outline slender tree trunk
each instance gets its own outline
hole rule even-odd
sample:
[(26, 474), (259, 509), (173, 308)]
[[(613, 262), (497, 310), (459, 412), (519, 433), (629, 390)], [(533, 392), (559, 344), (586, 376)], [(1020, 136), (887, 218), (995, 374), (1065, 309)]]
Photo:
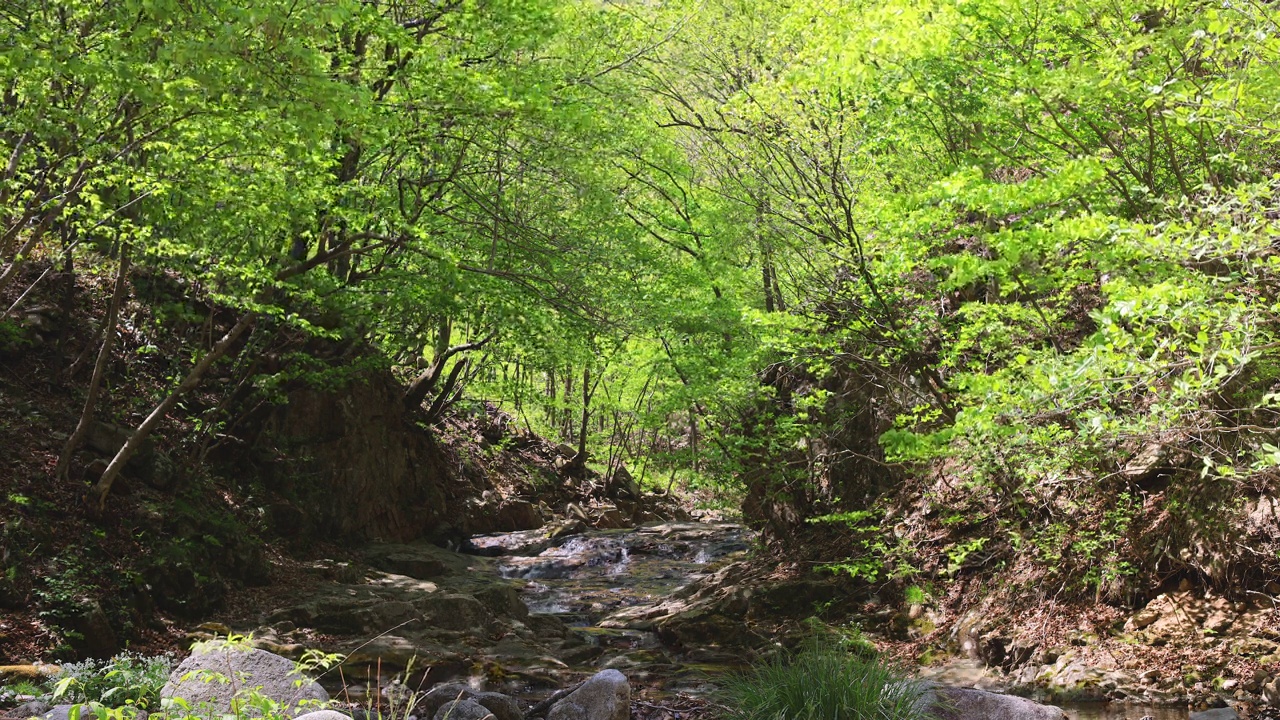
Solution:
[[(27, 241), (13, 256), (9, 266), (0, 276), (0, 294), (15, 279), (19, 270), (25, 263), (24, 257), (31, 252), (55, 219), (57, 219), (83, 186), (84, 175), (91, 161), (86, 159), (80, 165), (71, 179), (58, 205), (46, 212), (36, 227), (32, 229)], [(29, 216), (25, 217), (7, 230), (3, 239), (0, 239), (0, 260), (7, 257), (11, 241), (15, 239)]]
[(52, 272), (54, 265), (51, 264), (16, 300), (7, 309), (0, 313), (0, 320), (3, 320), (18, 309), (27, 297), (42, 280)]
[(18, 275), (18, 271), (25, 265), (25, 258), (36, 245), (44, 234), (45, 227), (43, 224), (33, 230), (27, 241), (14, 256), (9, 266), (0, 277), (0, 294), (6, 289)]
[(700, 467), (699, 460), (699, 442), (698, 415), (696, 411), (691, 409), (690, 414), (690, 447), (692, 455), (691, 461), (692, 467), (695, 473), (699, 471)]
[(461, 358), (454, 365), (446, 379), (445, 383), (435, 398), (427, 413), (427, 422), (433, 425), (441, 419), (444, 411), (450, 403), (450, 398), (454, 391), (460, 375), (468, 363), (468, 358)]
[(104, 509), (106, 496), (125, 464), (162, 420), (181, 395), (197, 386), (207, 371), (236, 341), (253, 323), (257, 316), (257, 312), (250, 312), (243, 316), (204, 357), (200, 359), (176, 389), (165, 398), (147, 417), (116, 454), (99, 480), (89, 491), (88, 501), (96, 504), (98, 510)]
[(55, 472), (56, 478), (60, 481), (65, 481), (68, 477), (71, 458), (87, 434), (92, 422), (106, 367), (109, 361), (114, 344), (116, 326), (120, 307), (122, 302), (130, 260), (128, 246), (124, 245), (121, 249), (121, 255), (115, 285), (103, 326), (103, 335), (98, 355), (89, 384), (85, 404), (74, 432), (67, 440), (59, 457)]
[(585, 468), (588, 432), (589, 428), (591, 395), (590, 370), (589, 365), (584, 367), (582, 389), (582, 401), (581, 420), (578, 439), (577, 464)]
[[(437, 340), (435, 355), (430, 366), (411, 384), (404, 396), (405, 407), (411, 411), (418, 409), (427, 397), (434, 391), (443, 372), (445, 363), (451, 358), (460, 353), (481, 349), (497, 335), (496, 330), (479, 340), (450, 347), (448, 346), (451, 330), (451, 324), (446, 323), (441, 326), (440, 335)], [(443, 394), (447, 397), (447, 389)]]

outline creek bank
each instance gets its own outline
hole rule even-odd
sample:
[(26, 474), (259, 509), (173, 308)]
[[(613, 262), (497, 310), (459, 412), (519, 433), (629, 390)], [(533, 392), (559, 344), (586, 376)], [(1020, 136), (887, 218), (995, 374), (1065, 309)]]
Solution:
[(1051, 607), (1019, 619), (984, 603), (972, 608), (911, 645), (914, 652), (948, 656), (962, 659), (980, 669), (988, 685), (1027, 695), (1074, 702), (1105, 701), (1154, 706), (1175, 706), (1210, 709), (1226, 704), (1244, 709), (1280, 705), (1279, 617), (1270, 599), (1247, 596), (1234, 600), (1185, 583), (1158, 595), (1137, 610), (1074, 618), (1061, 607)]
[[(516, 697), (483, 689), (484, 680), (439, 684), (422, 693), (398, 684), (384, 688), (383, 694), (392, 703), (388, 713), (348, 703), (331, 704), (327, 693), (285, 657), (256, 649), (219, 641), (198, 645), (191, 656), (173, 671), (160, 697), (186, 712), (247, 718), (265, 717), (270, 707), (273, 716), (303, 720), (380, 720), (384, 717), (441, 720), (630, 720), (634, 707), (631, 680), (616, 669), (601, 670), (574, 685), (559, 690), (526, 709)], [(942, 720), (1066, 720), (1060, 708), (1038, 704), (1021, 698), (973, 689), (932, 685), (920, 688), (919, 706), (928, 716)], [(8, 720), (64, 720), (84, 710), (84, 706), (28, 703), (4, 715)], [(133, 716), (134, 720), (145, 720), (147, 713), (144, 709)], [(670, 711), (671, 720), (683, 720), (680, 711)], [(705, 705), (693, 717), (704, 714), (710, 707)], [(661, 707), (638, 700), (640, 706)]]

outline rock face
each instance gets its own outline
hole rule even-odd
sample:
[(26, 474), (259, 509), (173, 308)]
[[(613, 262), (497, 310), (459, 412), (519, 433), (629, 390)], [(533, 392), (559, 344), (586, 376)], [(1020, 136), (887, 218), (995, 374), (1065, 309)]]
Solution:
[[(264, 457), (292, 458), (273, 462), (264, 468), (265, 479), (274, 490), (312, 509), (316, 527), (333, 536), (390, 541), (412, 540), (445, 520), (441, 508), (458, 506), (447, 497), (451, 476), (444, 452), (431, 435), (413, 425), (402, 400), (403, 390), (388, 372), (376, 372), (338, 389), (319, 389), (306, 386), (291, 388), (287, 402), (275, 408), (254, 440)], [(297, 477), (307, 477), (306, 483), (294, 482)]]
[(958, 688), (933, 685), (926, 690), (920, 701), (927, 709), (928, 713), (939, 720), (1065, 720), (1066, 716), (1060, 708), (1044, 705), (1019, 697), (990, 692), (973, 688)]
[(262, 650), (233, 647), (221, 642), (210, 642), (197, 647), (191, 656), (180, 664), (161, 691), (161, 698), (181, 698), (200, 714), (223, 714), (231, 712), (232, 703), (244, 704), (255, 692), (280, 704), (284, 714), (291, 717), (306, 713), (308, 706), (329, 701), (328, 693), (316, 683), (296, 671), (294, 663), (286, 658)]
[(627, 678), (616, 670), (605, 670), (588, 679), (583, 685), (553, 705), (547, 714), (547, 720), (628, 720), (630, 713), (630, 688)]

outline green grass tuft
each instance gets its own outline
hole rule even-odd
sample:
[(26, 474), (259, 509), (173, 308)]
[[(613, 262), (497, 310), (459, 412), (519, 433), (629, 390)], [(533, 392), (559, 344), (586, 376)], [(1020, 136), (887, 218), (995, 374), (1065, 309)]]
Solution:
[(924, 720), (927, 716), (918, 701), (923, 689), (877, 659), (852, 655), (837, 647), (825, 647), (812, 643), (791, 659), (776, 659), (747, 673), (730, 678), (722, 685), (721, 701), (728, 709), (728, 720)]

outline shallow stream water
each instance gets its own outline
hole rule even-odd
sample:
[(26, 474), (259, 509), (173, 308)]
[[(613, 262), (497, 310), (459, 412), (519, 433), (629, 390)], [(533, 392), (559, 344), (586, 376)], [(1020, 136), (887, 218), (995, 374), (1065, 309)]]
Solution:
[[(628, 607), (659, 602), (677, 588), (705, 576), (716, 562), (747, 551), (751, 537), (747, 529), (735, 524), (671, 523), (635, 529), (596, 531), (548, 541), (541, 530), (479, 536), (471, 540), (477, 547), (502, 552), (496, 563), (502, 577), (524, 581), (522, 596), (532, 612), (557, 616), (606, 647), (606, 652), (594, 664), (599, 668), (634, 656), (660, 664), (670, 662), (653, 632), (599, 628), (596, 623), (609, 614)], [(1185, 708), (1152, 707), (1107, 703), (1059, 703), (1071, 720), (1185, 720), (1190, 714)], [(976, 684), (942, 673), (925, 672), (944, 683), (958, 685)], [(695, 689), (700, 683), (678, 683), (670, 689)]]
[(733, 524), (669, 523), (633, 529), (596, 531), (552, 541), (544, 540), (540, 530), (475, 537), (472, 541), (478, 548), (503, 548), (505, 554), (497, 559), (501, 576), (525, 581), (522, 595), (531, 612), (557, 615), (572, 626), (592, 626), (605, 615), (625, 607), (660, 601), (675, 589), (704, 576), (711, 563), (749, 548), (748, 532), (741, 526)]

